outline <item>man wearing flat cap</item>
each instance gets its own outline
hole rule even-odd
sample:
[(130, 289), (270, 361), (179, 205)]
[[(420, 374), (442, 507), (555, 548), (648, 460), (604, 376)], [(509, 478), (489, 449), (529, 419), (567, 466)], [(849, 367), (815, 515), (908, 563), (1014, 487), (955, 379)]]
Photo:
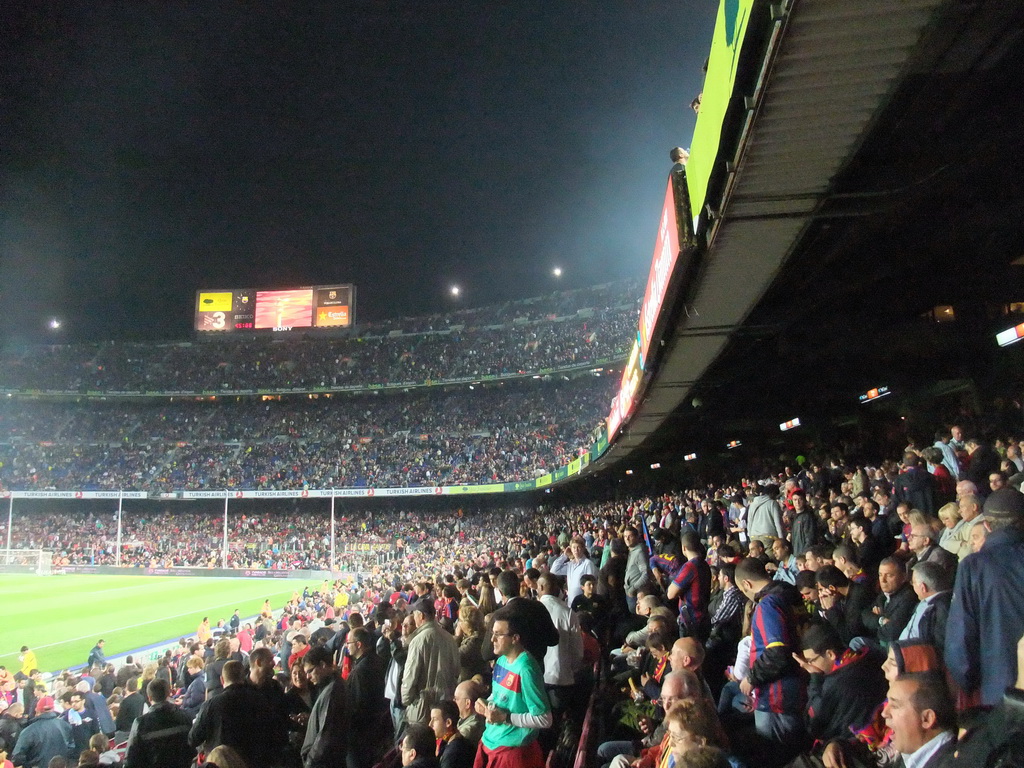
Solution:
[(1014, 648), (1024, 631), (1024, 494), (1011, 488), (991, 492), (984, 505), (985, 527), (988, 534), (981, 550), (964, 558), (959, 565), (948, 622), (945, 649), (945, 662), (955, 682), (967, 694), (980, 693), (980, 703), (992, 706), (1002, 701), (1004, 690), (1013, 685), (1016, 677)]
[(419, 599), (409, 608), (416, 627), (409, 640), (408, 651), (401, 683), (401, 699), (405, 706), (405, 719), (407, 723), (428, 723), (431, 709), (444, 699), (452, 699), (459, 680), (460, 666), (458, 643), (435, 619), (434, 603), (428, 599)]

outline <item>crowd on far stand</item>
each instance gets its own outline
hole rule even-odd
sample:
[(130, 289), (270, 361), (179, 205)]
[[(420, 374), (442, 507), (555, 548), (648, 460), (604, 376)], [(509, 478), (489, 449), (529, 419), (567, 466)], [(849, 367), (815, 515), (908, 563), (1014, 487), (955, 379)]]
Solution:
[[(689, 489), (627, 499), (538, 509), (472, 511), (458, 519), (385, 510), (373, 515), (374, 534), (391, 541), (395, 558), (358, 579), (324, 581), (296, 592), (279, 613), (268, 601), (257, 620), (203, 618), (194, 636), (153, 664), (112, 666), (98, 641), (83, 669), (59, 674), (46, 686), (27, 647), (19, 671), (0, 670), (2, 744), (15, 766), (112, 765), (184, 768), (194, 764), (254, 768), (390, 768), (534, 768), (569, 765), (580, 748), (589, 765), (641, 768), (822, 768), (986, 768), (1024, 765), (1024, 474), (1018, 437), (975, 438), (954, 425), (927, 441), (910, 441), (902, 455), (859, 465), (822, 454), (788, 466)], [(272, 515), (255, 521), (256, 529), (280, 530)], [(295, 537), (322, 535), (299, 527)]]

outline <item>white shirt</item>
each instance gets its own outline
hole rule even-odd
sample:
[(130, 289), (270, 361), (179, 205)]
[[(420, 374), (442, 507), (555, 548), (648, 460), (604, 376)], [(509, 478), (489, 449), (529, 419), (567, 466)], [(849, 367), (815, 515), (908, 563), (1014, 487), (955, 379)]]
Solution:
[(550, 615), (553, 623), (559, 633), (559, 643), (547, 649), (544, 660), (544, 680), (546, 685), (566, 686), (574, 684), (576, 675), (583, 659), (583, 644), (577, 617), (562, 600), (552, 595), (544, 595), (539, 598)]
[(920, 625), (923, 618), (929, 607), (935, 598), (939, 597), (944, 592), (938, 592), (918, 602), (912, 615), (906, 626), (899, 637), (899, 641), (920, 639)]
[(592, 561), (586, 557), (580, 560), (571, 560), (563, 552), (549, 567), (549, 572), (566, 578), (567, 601), (570, 606), (574, 599), (582, 593), (581, 580), (584, 575), (591, 575), (597, 578), (598, 570)]
[(945, 731), (935, 737), (911, 754), (901, 753), (904, 762), (905, 768), (923, 768), (939, 749), (952, 740), (952, 733)]

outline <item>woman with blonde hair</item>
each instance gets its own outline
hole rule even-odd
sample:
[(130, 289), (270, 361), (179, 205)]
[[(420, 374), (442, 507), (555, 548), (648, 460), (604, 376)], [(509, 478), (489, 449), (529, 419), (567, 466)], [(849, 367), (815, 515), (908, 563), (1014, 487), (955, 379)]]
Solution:
[(235, 749), (225, 745), (216, 746), (206, 757), (203, 765), (207, 768), (249, 768), (247, 763)]
[(939, 539), (939, 546), (953, 554), (959, 556), (960, 550), (960, 532), (966, 523), (961, 516), (959, 505), (955, 502), (950, 502), (941, 507), (938, 511), (938, 517), (944, 526)]
[(458, 621), (455, 635), (459, 643), (460, 672), (459, 683), (477, 677), (481, 683), (487, 680), (490, 675), (489, 665), (482, 658), (482, 643), (485, 630), (485, 623), (483, 614), (479, 608), (470, 604), (465, 604), (459, 607)]
[(494, 595), (494, 587), (485, 580), (480, 584), (480, 590), (479, 609), (484, 618), (485, 618), (498, 609)]

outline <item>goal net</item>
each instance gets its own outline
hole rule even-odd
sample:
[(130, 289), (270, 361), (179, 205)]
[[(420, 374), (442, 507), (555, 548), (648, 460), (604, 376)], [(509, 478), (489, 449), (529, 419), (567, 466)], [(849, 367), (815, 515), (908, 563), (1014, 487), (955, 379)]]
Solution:
[(0, 566), (12, 566), (11, 570), (23, 571), (30, 568), (32, 572), (42, 575), (52, 575), (52, 552), (44, 550), (14, 549), (0, 549)]

